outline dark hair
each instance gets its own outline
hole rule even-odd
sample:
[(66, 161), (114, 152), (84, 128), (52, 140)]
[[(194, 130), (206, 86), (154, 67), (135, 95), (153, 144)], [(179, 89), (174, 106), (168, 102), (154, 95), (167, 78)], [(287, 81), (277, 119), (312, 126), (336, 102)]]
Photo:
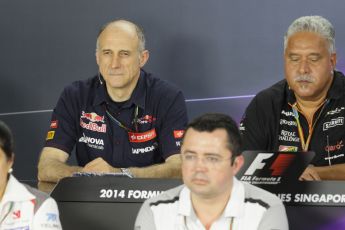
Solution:
[(8, 159), (12, 157), (13, 153), (13, 150), (14, 146), (12, 133), (8, 126), (2, 121), (0, 119), (0, 147), (4, 152), (5, 154)]
[(197, 131), (201, 131), (212, 132), (217, 129), (223, 129), (227, 132), (228, 140), (228, 148), (232, 153), (232, 164), (236, 156), (242, 155), (242, 142), (240, 133), (237, 125), (235, 121), (229, 116), (224, 114), (214, 113), (208, 113), (196, 118), (187, 126), (186, 131), (191, 128)]

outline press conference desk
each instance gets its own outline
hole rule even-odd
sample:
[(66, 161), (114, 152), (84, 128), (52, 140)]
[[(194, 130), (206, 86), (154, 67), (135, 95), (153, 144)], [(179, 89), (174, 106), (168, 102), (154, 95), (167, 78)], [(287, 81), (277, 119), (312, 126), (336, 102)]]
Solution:
[[(63, 229), (95, 229), (99, 230), (106, 229), (118, 229), (122, 230), (133, 229), (133, 225), (138, 211), (142, 203), (145, 199), (156, 195), (163, 191), (183, 183), (179, 180), (147, 179), (134, 179), (119, 177), (107, 177), (87, 177), (65, 178), (56, 186), (51, 195), (58, 202)], [(296, 182), (290, 185), (265, 185), (264, 188), (278, 195), (285, 203), (290, 225), (290, 229), (296, 230), (300, 229), (307, 230), (328, 230), (345, 229), (345, 194), (342, 194), (345, 189), (345, 182), (327, 181), (323, 182)]]

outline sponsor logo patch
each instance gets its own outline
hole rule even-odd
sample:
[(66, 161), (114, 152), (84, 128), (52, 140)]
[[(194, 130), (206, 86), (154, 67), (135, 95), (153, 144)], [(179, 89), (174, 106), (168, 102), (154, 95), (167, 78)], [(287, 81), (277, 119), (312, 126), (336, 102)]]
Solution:
[(52, 222), (56, 222), (57, 220), (57, 214), (53, 213), (46, 213), (48, 223), (49, 222), (51, 221)]
[(245, 127), (244, 124), (241, 123), (239, 127), (240, 132), (241, 131), (245, 131)]
[(179, 139), (182, 138), (185, 131), (183, 130), (174, 130), (173, 133), (175, 139)]
[(334, 160), (340, 157), (344, 157), (344, 153), (340, 153), (342, 154), (338, 154), (328, 157), (323, 158), (327, 161), (330, 160)]
[(335, 109), (328, 112), (327, 111), (326, 117), (328, 115), (332, 115), (340, 113), (341, 111), (345, 109), (345, 107), (339, 107)]
[(153, 145), (143, 148), (132, 148), (132, 153), (135, 154), (139, 154), (151, 152), (155, 150), (156, 149), (155, 145)]
[(47, 133), (46, 140), (52, 140), (54, 138), (55, 132), (56, 131), (50, 131)]
[(280, 125), (296, 126), (297, 126), (297, 122), (295, 121), (289, 121), (284, 119), (280, 119)]
[(19, 219), (21, 216), (21, 210), (16, 210), (18, 211), (13, 211), (13, 219)]
[(335, 118), (328, 122), (325, 122), (323, 125), (323, 131), (325, 131), (336, 126), (339, 126), (344, 125), (344, 117), (337, 117), (339, 118)]
[(155, 129), (152, 129), (148, 131), (142, 133), (128, 132), (130, 142), (139, 143), (148, 141), (154, 139), (156, 137), (156, 133)]
[(146, 124), (151, 123), (157, 120), (156, 119), (156, 118), (151, 115), (146, 115), (140, 118), (138, 118), (137, 122), (140, 124)]
[(96, 138), (85, 136), (84, 132), (83, 135), (83, 136), (79, 138), (79, 142), (81, 142), (86, 143), (88, 147), (97, 149), (102, 150), (104, 149), (104, 143), (103, 139)]
[(325, 147), (325, 151), (328, 152), (332, 152), (342, 149), (344, 145), (343, 146), (343, 141), (341, 140), (342, 141), (338, 141), (336, 145), (328, 145)]
[(92, 122), (99, 122), (104, 123), (104, 117), (106, 116), (101, 116), (94, 112), (87, 113), (84, 111), (82, 111), (81, 119), (82, 118), (84, 118)]
[(53, 120), (55, 121), (51, 121), (50, 128), (51, 128), (53, 129), (58, 128), (58, 120)]
[(89, 123), (84, 122), (81, 118), (80, 121), (80, 126), (85, 129), (87, 129), (93, 131), (104, 133), (106, 133), (106, 124), (103, 124), (100, 126), (96, 123), (90, 121)]
[(288, 117), (290, 116), (294, 116), (294, 115), (292, 111), (288, 111), (282, 110), (281, 114), (283, 114)]
[(296, 132), (287, 131), (285, 130), (281, 130), (281, 132), (279, 136), (278, 137), (279, 140), (282, 141), (297, 142), (301, 141), (298, 139), (300, 138), (296, 136)]
[(296, 152), (298, 151), (298, 147), (294, 146), (288, 146), (280, 145), (279, 147), (279, 151), (284, 152)]

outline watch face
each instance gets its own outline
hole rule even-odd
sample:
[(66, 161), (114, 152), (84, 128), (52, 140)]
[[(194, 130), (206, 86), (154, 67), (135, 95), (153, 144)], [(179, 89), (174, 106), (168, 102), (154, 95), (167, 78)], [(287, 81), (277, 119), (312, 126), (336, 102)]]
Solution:
[(121, 170), (124, 175), (129, 177), (131, 178), (135, 177), (133, 175), (128, 168), (121, 168)]

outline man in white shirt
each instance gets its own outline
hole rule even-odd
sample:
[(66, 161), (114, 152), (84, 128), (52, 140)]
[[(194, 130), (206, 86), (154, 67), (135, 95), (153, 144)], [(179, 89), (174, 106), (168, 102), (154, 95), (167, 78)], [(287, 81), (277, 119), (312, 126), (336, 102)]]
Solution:
[(184, 136), (181, 149), (183, 185), (170, 190), (154, 198), (145, 201), (139, 212), (135, 225), (136, 230), (202, 229), (213, 230), (229, 229), (234, 230), (249, 230), (253, 229), (268, 230), (288, 230), (288, 222), (284, 206), (278, 197), (266, 191), (249, 184), (238, 181), (234, 176), (239, 170), (243, 164), (241, 137), (236, 124), (229, 116), (220, 114), (205, 114), (190, 123)]

